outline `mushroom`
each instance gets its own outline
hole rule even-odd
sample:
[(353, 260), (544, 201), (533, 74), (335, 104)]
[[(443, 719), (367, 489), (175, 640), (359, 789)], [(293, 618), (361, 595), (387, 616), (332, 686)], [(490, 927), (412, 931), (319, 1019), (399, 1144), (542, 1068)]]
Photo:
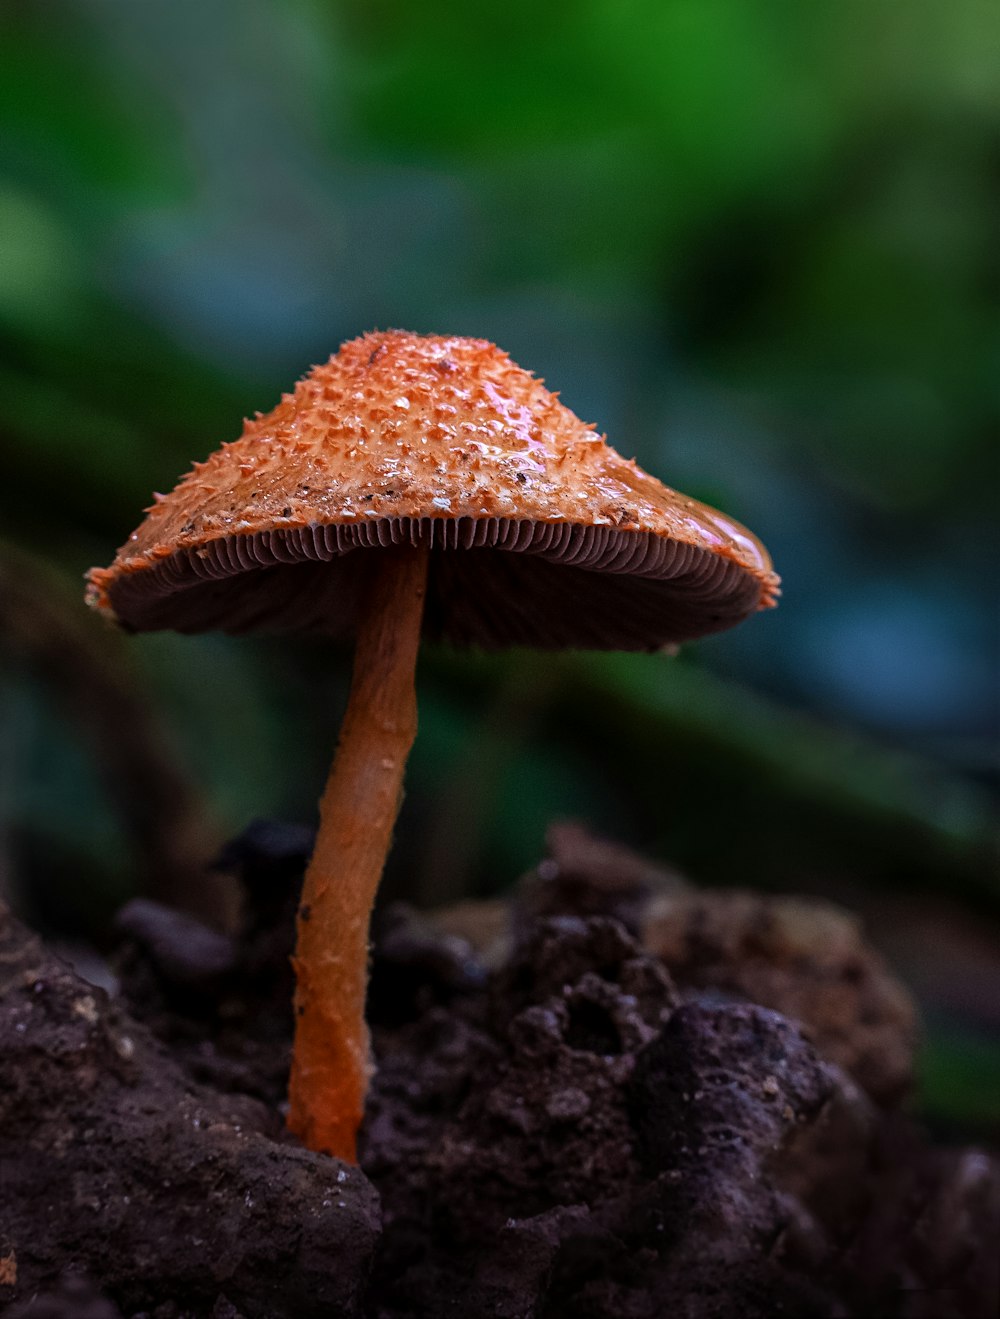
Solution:
[(303, 378), (273, 411), (245, 423), (242, 436), (213, 454), (156, 501), (109, 568), (90, 570), (88, 600), (127, 629), (318, 631), (356, 636), (351, 691), (334, 762), (320, 805), (320, 828), (304, 882), (295, 951), (296, 1021), (287, 1125), (308, 1147), (353, 1160), (371, 1066), (365, 1015), (369, 918), (398, 811), (405, 762), (416, 733), (415, 664), (421, 634), (479, 646), (653, 650), (724, 629), (776, 601), (778, 582), (764, 547), (739, 523), (664, 486), (612, 449), (536, 379), (488, 341), (390, 331), (356, 338)]

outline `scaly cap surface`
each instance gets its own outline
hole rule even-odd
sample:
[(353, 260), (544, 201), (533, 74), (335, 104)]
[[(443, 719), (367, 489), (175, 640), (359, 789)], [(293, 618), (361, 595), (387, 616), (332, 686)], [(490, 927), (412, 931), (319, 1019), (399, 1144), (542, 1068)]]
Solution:
[(619, 455), (532, 376), (486, 340), (391, 332), (361, 336), (307, 374), (273, 411), (245, 423), (242, 437), (217, 451), (156, 502), (109, 569), (90, 572), (90, 602), (132, 629), (346, 629), (351, 623), (366, 572), (358, 550), (424, 539), (433, 547), (428, 629), (456, 640), (490, 645), (587, 646), (645, 649), (723, 629), (775, 601), (778, 582), (762, 544), (737, 522), (665, 486)]

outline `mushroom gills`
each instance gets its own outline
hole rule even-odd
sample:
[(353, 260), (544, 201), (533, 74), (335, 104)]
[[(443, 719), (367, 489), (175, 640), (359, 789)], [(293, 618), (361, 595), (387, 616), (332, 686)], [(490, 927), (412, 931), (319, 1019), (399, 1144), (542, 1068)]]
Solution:
[(422, 543), (431, 545), (430, 592), (424, 632), (434, 638), (491, 649), (521, 644), (544, 649), (584, 648), (648, 650), (731, 626), (735, 616), (750, 615), (761, 603), (761, 583), (738, 562), (698, 547), (646, 533), (572, 524), (465, 518), (454, 522), (428, 518), (386, 520), (361, 526), (311, 527), (224, 538), (193, 550), (180, 550), (149, 571), (121, 576), (111, 589), (112, 604), (125, 625), (140, 631), (168, 627), (188, 633), (219, 627), (232, 633), (306, 631), (344, 636), (354, 627), (366, 574), (353, 550)]

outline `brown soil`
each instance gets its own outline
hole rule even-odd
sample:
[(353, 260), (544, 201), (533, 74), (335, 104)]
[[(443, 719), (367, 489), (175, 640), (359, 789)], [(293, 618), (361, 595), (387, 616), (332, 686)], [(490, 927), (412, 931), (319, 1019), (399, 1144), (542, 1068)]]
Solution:
[(567, 829), (552, 834), (552, 855), (522, 885), (513, 908), (463, 907), (430, 922), (398, 907), (380, 919), (369, 1006), (378, 1061), (358, 1170), (300, 1149), (282, 1130), (291, 1023), (288, 954), (307, 834), (261, 825), (230, 847), (224, 862), (243, 879), (248, 911), (240, 939), (231, 940), (151, 902), (132, 903), (121, 915), (120, 996), (114, 1000), (80, 979), (6, 914), (0, 922), (0, 1297), (10, 1319), (245, 1319), (314, 1316), (461, 1319), (750, 1319), (777, 1316), (995, 1316), (999, 1302), (1000, 1166), (984, 1152), (934, 1150), (903, 1114), (916, 1023), (908, 1000), (844, 914), (822, 904), (698, 892), (621, 850)]

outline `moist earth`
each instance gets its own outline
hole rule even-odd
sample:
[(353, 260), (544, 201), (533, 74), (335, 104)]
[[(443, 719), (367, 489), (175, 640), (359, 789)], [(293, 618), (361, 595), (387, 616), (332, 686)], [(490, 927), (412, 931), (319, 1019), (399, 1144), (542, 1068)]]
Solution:
[(0, 1300), (9, 1319), (242, 1319), (353, 1315), (380, 1319), (731, 1319), (826, 1316), (993, 1317), (999, 1310), (1000, 1166), (986, 1151), (935, 1149), (906, 1113), (917, 1025), (912, 1005), (846, 914), (819, 902), (694, 889), (676, 876), (572, 825), (552, 829), (548, 856), (506, 903), (467, 904), (426, 918), (397, 905), (378, 916), (368, 1009), (377, 1063), (357, 1169), (303, 1149), (284, 1132), (282, 1108), (292, 1038), (290, 944), (309, 831), (259, 823), (228, 847), (219, 864), (239, 876), (246, 902), (242, 930), (230, 938), (157, 904), (137, 899), (120, 913), (115, 997), (79, 978), (8, 913), (0, 915)]

